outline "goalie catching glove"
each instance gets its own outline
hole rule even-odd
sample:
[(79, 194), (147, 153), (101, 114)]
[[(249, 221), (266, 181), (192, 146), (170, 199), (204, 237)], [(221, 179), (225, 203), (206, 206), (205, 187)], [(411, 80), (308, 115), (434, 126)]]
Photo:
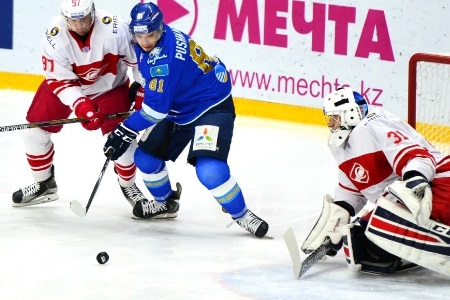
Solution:
[(429, 221), (432, 208), (432, 192), (428, 180), (422, 176), (415, 176), (403, 181), (395, 181), (387, 187), (387, 191), (401, 201), (410, 211), (416, 220), (419, 226), (425, 226)]
[(104, 146), (103, 151), (106, 156), (111, 158), (112, 161), (116, 160), (126, 152), (133, 140), (135, 140), (138, 134), (132, 130), (128, 128), (122, 123), (120, 123), (113, 132), (108, 135), (107, 140)]
[(327, 237), (329, 237), (332, 243), (331, 248), (326, 254), (330, 256), (335, 256), (342, 246), (342, 235), (340, 231), (341, 228), (349, 223), (350, 219), (350, 213), (345, 209), (338, 205), (333, 203), (333, 199), (330, 195), (326, 195), (324, 198), (322, 211), (320, 217), (303, 244), (301, 248), (304, 253), (309, 253), (315, 250), (324, 242)]

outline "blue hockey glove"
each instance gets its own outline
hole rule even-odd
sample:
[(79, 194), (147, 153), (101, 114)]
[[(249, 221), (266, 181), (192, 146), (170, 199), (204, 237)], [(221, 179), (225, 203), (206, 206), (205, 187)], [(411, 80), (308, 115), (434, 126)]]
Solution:
[[(132, 130), (123, 125), (123, 123), (120, 123), (113, 132), (108, 135), (107, 140), (103, 148), (104, 153), (107, 157), (110, 156), (113, 161), (117, 159), (124, 154), (132, 142), (134, 140), (135, 140), (138, 134)], [(111, 150), (113, 152), (111, 155)]]

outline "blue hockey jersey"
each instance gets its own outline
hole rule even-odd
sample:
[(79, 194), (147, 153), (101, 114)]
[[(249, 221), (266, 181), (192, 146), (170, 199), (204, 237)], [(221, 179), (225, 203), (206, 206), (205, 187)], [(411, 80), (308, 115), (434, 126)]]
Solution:
[(193, 122), (206, 111), (225, 100), (231, 93), (231, 82), (229, 74), (225, 66), (218, 58), (209, 56), (204, 51), (201, 46), (195, 43), (188, 35), (164, 24), (165, 30), (155, 48), (150, 52), (146, 52), (136, 43), (135, 48), (139, 71), (143, 79), (143, 84), (145, 92), (145, 97), (141, 110), (133, 114), (123, 124), (132, 130), (139, 131), (151, 126), (165, 118), (170, 120), (177, 124), (182, 125)]

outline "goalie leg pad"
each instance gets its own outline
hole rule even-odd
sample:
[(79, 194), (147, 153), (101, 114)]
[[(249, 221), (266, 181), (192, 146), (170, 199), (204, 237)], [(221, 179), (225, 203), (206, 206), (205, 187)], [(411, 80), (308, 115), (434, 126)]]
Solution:
[(368, 219), (364, 220), (360, 220), (358, 223), (346, 225), (342, 230), (344, 235), (344, 252), (348, 266), (350, 271), (360, 271), (364, 273), (377, 274), (384, 274), (383, 275), (395, 273), (402, 265), (402, 259), (382, 249), (372, 242), (366, 237), (365, 232), (368, 223)]
[(408, 209), (388, 200), (382, 196), (377, 200), (377, 205), (370, 219), (365, 233), (368, 239), (381, 248), (403, 259), (413, 263), (435, 271), (450, 276), (450, 226), (445, 225), (431, 220), (424, 226), (419, 226), (415, 218)]

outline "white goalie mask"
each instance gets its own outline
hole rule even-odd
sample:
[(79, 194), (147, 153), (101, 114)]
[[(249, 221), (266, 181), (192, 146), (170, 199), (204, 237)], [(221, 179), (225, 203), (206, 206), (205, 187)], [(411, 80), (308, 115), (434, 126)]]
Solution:
[(359, 93), (355, 92), (349, 87), (344, 88), (341, 88), (329, 94), (325, 99), (323, 105), (323, 112), (331, 132), (328, 144), (330, 146), (339, 147), (346, 141), (352, 129), (360, 123), (363, 118), (368, 114), (368, 106), (366, 101)]

